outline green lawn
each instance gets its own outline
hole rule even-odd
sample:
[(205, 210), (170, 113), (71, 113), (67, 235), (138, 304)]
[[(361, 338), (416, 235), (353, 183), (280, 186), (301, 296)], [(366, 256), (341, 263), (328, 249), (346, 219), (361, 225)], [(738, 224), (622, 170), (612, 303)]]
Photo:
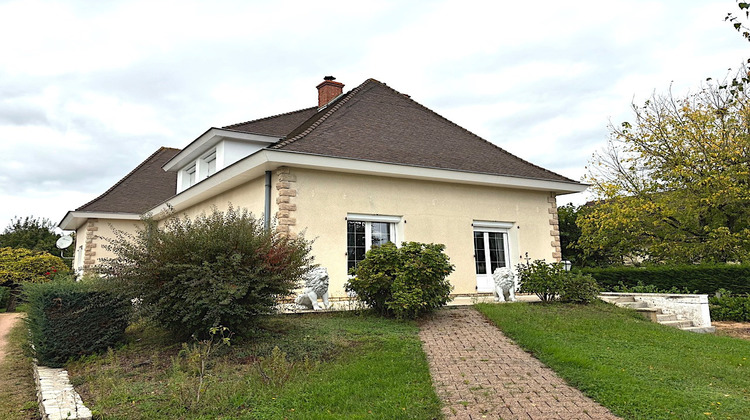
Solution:
[(584, 306), (575, 305), (514, 303), (501, 305), (481, 304), (476, 306), (507, 335), (550, 367), (571, 384), (610, 409), (614, 413), (626, 419), (750, 419), (750, 341), (734, 338), (686, 332), (649, 322), (634, 312), (603, 303)]
[[(424, 419), (440, 418), (440, 402), (432, 388), (427, 362), (421, 348), (416, 324), (351, 313), (270, 316), (261, 321), (253, 338), (247, 340), (233, 339), (231, 348), (220, 348), (208, 371), (206, 391), (198, 403), (195, 398), (198, 381), (197, 370), (188, 360), (180, 356), (180, 344), (171, 344), (152, 329), (144, 328), (129, 331), (129, 345), (105, 355), (91, 357), (67, 364), (72, 381), (88, 406), (107, 419), (169, 418), (280, 419), (347, 419), (370, 418), (395, 419), (401, 418)], [(274, 347), (287, 354), (273, 356)]]

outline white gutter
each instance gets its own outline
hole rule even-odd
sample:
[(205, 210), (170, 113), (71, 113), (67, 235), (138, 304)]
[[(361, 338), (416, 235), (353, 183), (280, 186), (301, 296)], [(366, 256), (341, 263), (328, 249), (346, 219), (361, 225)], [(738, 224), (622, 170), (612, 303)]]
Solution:
[(133, 213), (105, 212), (70, 211), (69, 211), (57, 226), (64, 230), (76, 230), (89, 219), (97, 219), (99, 218), (104, 219), (127, 220), (140, 220), (140, 215)]

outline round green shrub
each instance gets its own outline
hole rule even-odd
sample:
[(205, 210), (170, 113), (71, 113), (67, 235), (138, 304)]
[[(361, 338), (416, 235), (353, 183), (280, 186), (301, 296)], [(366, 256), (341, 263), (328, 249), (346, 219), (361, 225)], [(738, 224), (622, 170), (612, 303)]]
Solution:
[(541, 301), (546, 303), (554, 301), (562, 289), (564, 281), (565, 273), (563, 265), (559, 263), (548, 264), (543, 260), (536, 260), (529, 264), (521, 264), (517, 267), (520, 284), (520, 291), (523, 293), (532, 293), (537, 295)]
[(451, 284), (446, 278), (454, 269), (444, 251), (444, 244), (427, 244), (415, 242), (404, 242), (400, 249), (390, 242), (367, 251), (366, 258), (351, 271), (354, 276), (346, 285), (347, 292), (355, 292), (360, 300), (368, 305), (381, 315), (399, 318), (413, 319), (445, 305), (450, 300)]
[(564, 276), (563, 284), (560, 290), (559, 300), (563, 302), (583, 304), (590, 303), (597, 299), (600, 292), (599, 287), (595, 279), (591, 276), (578, 273), (571, 273), (567, 272)]

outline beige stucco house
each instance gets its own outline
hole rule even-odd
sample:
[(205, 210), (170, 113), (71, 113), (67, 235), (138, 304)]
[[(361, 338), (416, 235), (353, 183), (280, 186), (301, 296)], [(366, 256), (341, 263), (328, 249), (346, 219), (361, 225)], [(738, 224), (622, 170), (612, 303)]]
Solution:
[(103, 195), (66, 215), (58, 226), (77, 233), (75, 268), (86, 271), (108, 254), (101, 247), (112, 228), (134, 230), (142, 213), (158, 214), (170, 206), (178, 213), (194, 216), (215, 206), (224, 210), (229, 205), (246, 208), (291, 235), (303, 233), (307, 239), (314, 239), (312, 249), (316, 262), (329, 270), (331, 296), (343, 298), (348, 269), (362, 260), (369, 247), (389, 241), (399, 244), (403, 241), (442, 243), (456, 269), (450, 277), (456, 295), (492, 292), (490, 273), (497, 267), (524, 263), (524, 257), (552, 261), (561, 259), (555, 196), (583, 191), (586, 186), (523, 160), (464, 129), (373, 78), (344, 94), (342, 84), (329, 77), (318, 85), (318, 106), (219, 128), (211, 128), (181, 150), (161, 148)]

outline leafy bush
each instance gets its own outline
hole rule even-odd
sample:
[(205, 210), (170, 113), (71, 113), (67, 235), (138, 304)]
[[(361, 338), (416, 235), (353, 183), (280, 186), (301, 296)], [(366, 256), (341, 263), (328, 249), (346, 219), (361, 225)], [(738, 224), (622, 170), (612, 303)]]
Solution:
[(542, 260), (536, 260), (530, 264), (517, 266), (520, 282), (520, 290), (524, 293), (535, 293), (541, 301), (546, 303), (558, 300), (565, 302), (586, 304), (595, 301), (600, 291), (595, 279), (589, 275), (565, 271), (563, 263), (553, 263), (549, 264)]
[(681, 290), (687, 289), (703, 294), (713, 294), (718, 290), (723, 288), (737, 294), (745, 294), (750, 293), (750, 265), (726, 264), (705, 264), (701, 265), (682, 265), (635, 267), (585, 268), (579, 271), (585, 274), (592, 274), (604, 291), (616, 291), (615, 288), (619, 286), (632, 287), (639, 284), (655, 286), (659, 290), (670, 290), (674, 288)]
[(6, 248), (0, 248), (0, 286), (9, 287), (9, 296), (7, 300), (7, 310), (12, 312), (15, 308), (16, 299), (20, 293), (21, 285), (25, 283), (37, 283), (46, 282), (50, 280), (59, 273), (68, 273), (69, 269), (62, 259), (45, 252), (36, 251), (20, 248)]
[(669, 289), (661, 289), (656, 286), (652, 284), (648, 285), (644, 285), (641, 281), (637, 285), (633, 286), (627, 286), (622, 283), (612, 288), (614, 292), (627, 293), (650, 293), (673, 294), (695, 294), (698, 292), (689, 290), (685, 288), (680, 289), (675, 286)]
[(88, 281), (77, 282), (61, 280), (47, 283), (28, 283), (24, 285), (24, 294), (28, 304), (27, 322), (37, 357), (42, 364), (58, 368), (70, 358), (99, 352), (117, 344), (123, 337), (130, 317), (132, 304), (101, 288), (100, 282)]
[(533, 293), (537, 295), (542, 302), (553, 302), (562, 289), (564, 281), (565, 270), (563, 265), (559, 263), (555, 263), (549, 264), (542, 260), (535, 260), (531, 264), (519, 265), (517, 269), (520, 283), (520, 291), (523, 293)]
[(449, 300), (452, 287), (447, 277), (454, 269), (444, 251), (444, 244), (427, 244), (415, 242), (404, 242), (399, 249), (391, 242), (367, 251), (366, 257), (351, 272), (355, 277), (349, 280), (345, 290), (355, 292), (360, 300), (364, 302), (381, 315), (412, 319), (432, 311), (446, 304)]
[(734, 296), (729, 292), (722, 289), (714, 296), (709, 298), (709, 304), (711, 319), (715, 321), (725, 321), (750, 322), (750, 295)]
[(161, 228), (153, 218), (144, 218), (144, 227), (132, 234), (116, 231), (116, 236), (105, 248), (115, 253), (116, 258), (104, 260), (100, 269), (114, 289), (124, 297), (140, 299), (139, 309), (142, 315), (165, 328), (179, 338), (186, 338), (194, 334), (202, 338), (210, 328), (222, 325), (233, 331), (242, 332), (252, 325), (252, 320), (257, 315), (272, 312), (279, 298), (291, 294), (311, 262), (309, 243), (301, 237), (290, 238), (272, 229), (264, 229), (263, 221), (256, 219), (248, 212), (230, 207), (225, 213), (214, 209), (210, 215), (203, 214), (192, 220), (186, 217), (169, 216)]
[(565, 272), (562, 286), (559, 297), (560, 301), (565, 302), (583, 304), (590, 303), (597, 299), (600, 292), (599, 286), (594, 278), (588, 275), (577, 273)]
[[(19, 217), (14, 217), (9, 224), (0, 235), (0, 247), (19, 248), (48, 253), (55, 256), (60, 255), (60, 251), (56, 246), (56, 242), (62, 235), (55, 233), (55, 223), (45, 218), (39, 218), (32, 216), (27, 216), (23, 218)], [(71, 267), (72, 259), (62, 260), (66, 266)]]

